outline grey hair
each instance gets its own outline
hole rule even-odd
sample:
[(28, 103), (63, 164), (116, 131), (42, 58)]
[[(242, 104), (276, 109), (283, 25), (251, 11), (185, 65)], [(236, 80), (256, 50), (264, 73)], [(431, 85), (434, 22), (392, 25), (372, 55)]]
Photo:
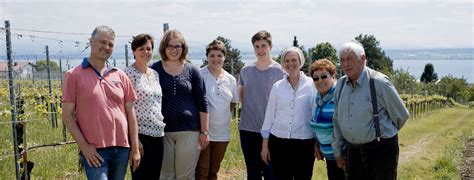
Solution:
[(364, 55), (365, 55), (365, 51), (361, 43), (360, 43), (356, 41), (351, 41), (343, 44), (339, 52), (339, 56), (341, 56), (343, 54), (349, 53), (351, 52), (355, 54), (357, 56), (358, 60), (361, 60), (361, 56)]
[(115, 33), (112, 28), (109, 28), (111, 27), (104, 25), (100, 25), (102, 26), (97, 26), (94, 30), (91, 35), (91, 38), (96, 38), (100, 33), (107, 32), (111, 33), (113, 36), (114, 37), (115, 37)]
[(283, 63), (285, 58), (288, 53), (292, 52), (296, 52), (298, 54), (300, 62), (300, 68), (299, 66), (300, 70), (303, 66), (305, 62), (305, 58), (303, 53), (300, 48), (292, 46), (290, 47), (288, 47), (283, 50), (281, 56), (281, 62)]

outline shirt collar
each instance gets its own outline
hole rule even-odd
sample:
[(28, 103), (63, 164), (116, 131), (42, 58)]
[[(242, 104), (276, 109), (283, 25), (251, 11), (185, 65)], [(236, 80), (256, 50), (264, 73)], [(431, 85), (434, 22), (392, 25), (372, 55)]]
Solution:
[(100, 79), (103, 79), (105, 75), (113, 70), (117, 70), (117, 68), (115, 67), (109, 68), (111, 67), (107, 67), (107, 69), (105, 70), (103, 75), (102, 76), (98, 70), (97, 70), (92, 66), (91, 65), (89, 61), (89, 58), (85, 57), (83, 60), (83, 62), (81, 64), (83, 69), (90, 67), (94, 70), (94, 72), (98, 75)]
[[(297, 89), (298, 89), (300, 85), (304, 83), (303, 81), (305, 80), (306, 76), (303, 72), (304, 71), (300, 71), (299, 76), (298, 85)], [(288, 83), (291, 88), (291, 82), (290, 84), (288, 77), (289, 79), (289, 75), (286, 73), (284, 73), (285, 79)]]
[[(368, 72), (368, 68), (366, 67), (364, 67), (359, 76), (358, 81), (357, 79), (354, 85), (362, 86), (364, 83), (365, 82), (366, 82), (368, 78), (367, 74)], [(351, 83), (352, 82), (348, 79), (346, 82), (347, 85), (350, 85)]]
[(367, 67), (364, 67), (363, 71), (361, 72), (357, 81), (355, 82), (360, 86), (362, 86), (367, 79), (368, 79), (367, 72), (368, 72)]

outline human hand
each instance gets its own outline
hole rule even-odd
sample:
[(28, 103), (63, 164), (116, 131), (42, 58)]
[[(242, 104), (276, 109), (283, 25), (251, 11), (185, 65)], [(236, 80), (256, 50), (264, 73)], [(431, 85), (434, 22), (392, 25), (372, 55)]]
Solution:
[(338, 156), (340, 157), (336, 157), (336, 162), (338, 167), (344, 169), (342, 170), (346, 171), (346, 160), (345, 156)]
[(140, 154), (139, 150), (136, 149), (138, 148), (132, 148), (129, 154), (129, 161), (128, 159), (130, 166), (131, 164), (131, 170), (134, 172), (139, 166), (141, 157)]
[(314, 150), (314, 155), (317, 160), (319, 160), (323, 161), (324, 159), (323, 155), (322, 157), (322, 151), (321, 153), (319, 145), (315, 145)]
[(94, 146), (87, 143), (80, 146), (79, 145), (80, 150), (82, 153), (87, 162), (90, 167), (100, 167), (101, 165), (104, 161), (100, 154), (99, 154)]
[(142, 141), (138, 141), (139, 145), (139, 149), (140, 157), (143, 157), (144, 155), (144, 151), (143, 146), (141, 142)]
[(199, 147), (197, 147), (201, 150), (202, 150), (206, 149), (209, 144), (209, 140), (208, 135), (200, 134), (199, 137)]
[(262, 146), (261, 157), (261, 158), (265, 163), (266, 164), (268, 165), (271, 160), (270, 157), (270, 153), (268, 147), (266, 147)]

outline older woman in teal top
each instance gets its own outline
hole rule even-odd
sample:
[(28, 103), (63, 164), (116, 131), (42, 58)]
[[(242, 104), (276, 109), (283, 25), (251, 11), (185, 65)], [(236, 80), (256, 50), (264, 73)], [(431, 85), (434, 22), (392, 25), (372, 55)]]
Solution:
[(315, 131), (316, 137), (318, 141), (315, 145), (315, 157), (319, 160), (325, 159), (327, 167), (328, 180), (339, 179), (344, 179), (344, 172), (342, 168), (338, 168), (335, 159), (331, 145), (333, 138), (332, 139), (333, 129), (333, 124), (332, 119), (334, 111), (334, 97), (336, 78), (336, 68), (332, 62), (326, 59), (322, 59), (314, 62), (310, 68), (310, 74), (312, 77), (317, 90), (316, 105), (313, 118), (310, 123), (311, 128)]

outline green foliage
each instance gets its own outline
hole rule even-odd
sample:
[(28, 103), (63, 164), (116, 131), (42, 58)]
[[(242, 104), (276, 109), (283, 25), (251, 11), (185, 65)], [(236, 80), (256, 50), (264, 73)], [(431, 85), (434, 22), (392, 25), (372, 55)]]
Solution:
[(469, 95), (470, 93), (469, 101), (472, 101), (470, 102), (474, 101), (474, 84), (471, 84), (469, 88)]
[(392, 82), (398, 91), (399, 92), (405, 93), (409, 92), (413, 92), (413, 89), (416, 85), (416, 78), (410, 74), (408, 70), (405, 70), (402, 68), (396, 70), (389, 76)]
[(306, 51), (304, 46), (299, 46), (297, 39), (297, 38), (298, 37), (294, 36), (293, 46), (296, 47), (300, 48), (300, 49), (303, 53), (305, 60), (305, 62), (302, 68), (300, 69), (304, 72), (309, 73), (309, 67), (311, 63), (311, 61), (308, 57), (308, 52)]
[(311, 60), (313, 61), (325, 58), (329, 60), (336, 66), (339, 60), (337, 54), (337, 50), (328, 42), (323, 42), (325, 43), (320, 43), (315, 46), (316, 47), (311, 48), (312, 53), (311, 56)]
[(420, 79), (421, 81), (425, 83), (436, 82), (438, 79), (437, 72), (436, 74), (434, 68), (433, 64), (429, 63), (425, 65), (424, 71), (421, 76)]
[(451, 98), (458, 102), (463, 103), (467, 103), (471, 95), (470, 94), (470, 89), (466, 80), (462, 77), (463, 78), (458, 78), (451, 75), (450, 75), (443, 77), (438, 84), (439, 88), (438, 93), (445, 96), (449, 98)]
[[(240, 70), (244, 67), (245, 64), (241, 61), (242, 58), (240, 54), (240, 50), (236, 48), (232, 48), (231, 44), (231, 40), (223, 37), (219, 36), (215, 39), (222, 41), (225, 45), (227, 53), (225, 59), (224, 66), (223, 64), (223, 69), (232, 74), (234, 77), (239, 75), (240, 74)], [(206, 59), (201, 67), (205, 67), (208, 63)]]
[[(35, 65), (36, 71), (41, 72), (46, 72), (48, 67), (47, 62), (46, 60), (38, 60)], [(59, 71), (59, 65), (54, 61), (52, 61), (50, 60), (49, 64), (51, 68), (51, 72), (55, 72)]]
[(325, 58), (329, 60), (336, 66), (336, 70), (338, 77), (340, 77), (344, 74), (343, 73), (341, 66), (339, 64), (339, 60), (337, 54), (337, 50), (328, 42), (323, 42), (325, 43), (320, 43), (315, 46), (316, 47), (311, 48), (311, 62), (313, 62), (317, 60)]
[(380, 42), (372, 35), (364, 35), (360, 34), (359, 36), (355, 37), (355, 41), (356, 40), (362, 44), (365, 50), (366, 58), (366, 62), (367, 66), (375, 70), (376, 70), (380, 71), (384, 69), (385, 73), (393, 71), (393, 61), (389, 58), (391, 57), (386, 56), (385, 53), (380, 46)]
[(470, 101), (468, 104), (469, 109), (470, 108), (474, 108), (474, 101)]

